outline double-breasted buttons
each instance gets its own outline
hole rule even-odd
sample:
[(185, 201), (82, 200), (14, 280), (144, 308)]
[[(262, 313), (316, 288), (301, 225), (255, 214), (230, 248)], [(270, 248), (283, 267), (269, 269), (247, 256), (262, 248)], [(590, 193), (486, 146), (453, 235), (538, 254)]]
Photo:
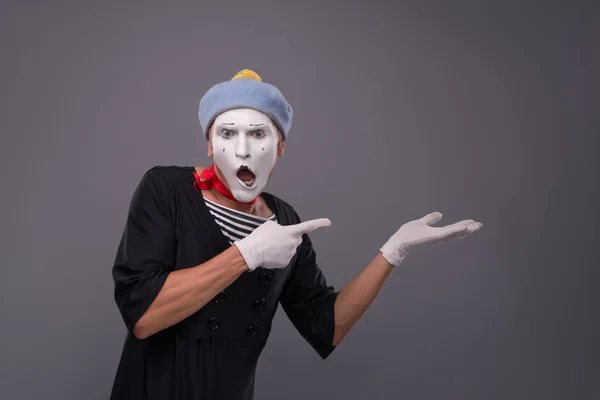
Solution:
[(226, 300), (227, 296), (228, 295), (224, 292), (226, 291), (221, 291), (216, 297), (215, 295), (214, 301), (216, 304), (220, 304), (224, 302)]
[(246, 330), (246, 335), (249, 336), (253, 336), (257, 334), (258, 328), (256, 324), (252, 324), (248, 326)]
[(221, 322), (219, 318), (215, 316), (208, 318), (208, 320), (207, 325), (210, 330), (214, 330), (218, 329), (221, 324)]
[(271, 282), (272, 278), (272, 274), (269, 272), (265, 271), (258, 275), (259, 282), (263, 283), (264, 284), (268, 284)]
[(257, 311), (261, 311), (264, 310), (266, 303), (266, 301), (265, 300), (261, 298), (262, 299), (258, 299), (253, 302), (253, 310)]

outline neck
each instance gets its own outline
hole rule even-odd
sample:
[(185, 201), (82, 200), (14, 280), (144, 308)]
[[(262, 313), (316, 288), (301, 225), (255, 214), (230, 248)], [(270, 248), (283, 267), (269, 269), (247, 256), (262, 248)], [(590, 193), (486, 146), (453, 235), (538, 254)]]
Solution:
[(254, 215), (259, 215), (259, 208), (260, 200), (253, 204), (246, 204), (227, 198), (214, 188), (213, 188), (208, 191), (210, 194), (211, 200), (225, 207), (233, 209), (242, 212)]

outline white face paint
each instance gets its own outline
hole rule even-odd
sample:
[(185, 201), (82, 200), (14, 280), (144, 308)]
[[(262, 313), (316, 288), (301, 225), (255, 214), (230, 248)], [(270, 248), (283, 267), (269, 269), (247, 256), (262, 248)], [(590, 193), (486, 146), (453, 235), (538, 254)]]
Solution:
[(233, 109), (218, 115), (213, 124), (212, 139), (213, 156), (216, 165), (222, 173), (234, 198), (241, 202), (249, 202), (255, 199), (264, 189), (277, 158), (277, 149), (278, 137), (276, 129), (272, 121), (267, 115), (252, 109)]

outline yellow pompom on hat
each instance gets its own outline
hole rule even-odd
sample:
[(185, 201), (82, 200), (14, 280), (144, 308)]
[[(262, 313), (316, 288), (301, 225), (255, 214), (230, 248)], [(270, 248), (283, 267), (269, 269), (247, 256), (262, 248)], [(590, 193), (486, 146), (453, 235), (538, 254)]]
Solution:
[(240, 71), (230, 80), (236, 80), (242, 78), (247, 78), (254, 79), (258, 81), (262, 81), (262, 78), (255, 72), (251, 70), (247, 69), (244, 69)]
[(229, 110), (243, 108), (255, 109), (269, 116), (277, 126), (281, 133), (284, 140), (286, 140), (292, 124), (293, 110), (281, 92), (274, 86), (263, 81), (261, 77), (254, 71), (247, 69), (243, 69), (233, 76), (231, 80), (219, 83), (210, 88), (201, 99), (199, 105), (198, 116), (202, 131), (206, 139), (208, 139), (208, 131), (215, 118), (220, 114)]

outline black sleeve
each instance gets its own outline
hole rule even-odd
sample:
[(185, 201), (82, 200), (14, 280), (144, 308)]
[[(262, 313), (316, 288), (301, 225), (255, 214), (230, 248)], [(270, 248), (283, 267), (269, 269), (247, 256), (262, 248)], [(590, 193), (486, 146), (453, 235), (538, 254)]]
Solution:
[(280, 301), (283, 309), (294, 326), (304, 338), (323, 359), (329, 356), (336, 347), (332, 345), (334, 334), (335, 323), (334, 312), (334, 306), (338, 294), (332, 286), (328, 286), (325, 277), (316, 262), (316, 255), (308, 235), (304, 235), (302, 243), (299, 247), (298, 256), (290, 276), (284, 287)]
[(174, 219), (169, 206), (169, 185), (159, 169), (155, 167), (147, 172), (141, 180), (132, 197), (124, 230), (117, 252), (112, 272), (114, 283), (114, 298), (127, 328), (131, 332), (138, 321), (152, 303), (164, 284), (168, 275), (174, 268), (176, 249), (176, 238), (174, 224)]

